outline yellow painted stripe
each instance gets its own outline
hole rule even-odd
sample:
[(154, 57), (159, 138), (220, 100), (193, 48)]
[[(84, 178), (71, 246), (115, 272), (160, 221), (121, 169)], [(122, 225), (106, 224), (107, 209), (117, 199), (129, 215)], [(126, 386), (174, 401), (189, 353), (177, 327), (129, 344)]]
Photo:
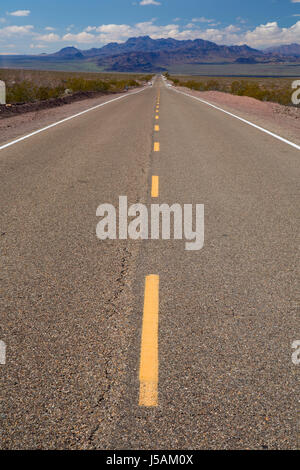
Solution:
[(160, 143), (158, 142), (154, 142), (154, 152), (159, 152), (160, 150)]
[(159, 125), (155, 125), (154, 129), (157, 133), (160, 129)]
[(159, 118), (159, 116), (157, 114), (155, 118), (157, 121)]
[(152, 182), (151, 197), (155, 198), (158, 197), (159, 193), (159, 177), (157, 176), (152, 176)]
[(139, 398), (139, 406), (154, 407), (158, 405), (158, 370), (159, 366), (158, 349), (158, 328), (159, 306), (159, 275), (150, 275), (146, 277), (145, 285), (144, 302), (143, 320), (141, 344), (140, 367), (139, 376), (140, 385)]

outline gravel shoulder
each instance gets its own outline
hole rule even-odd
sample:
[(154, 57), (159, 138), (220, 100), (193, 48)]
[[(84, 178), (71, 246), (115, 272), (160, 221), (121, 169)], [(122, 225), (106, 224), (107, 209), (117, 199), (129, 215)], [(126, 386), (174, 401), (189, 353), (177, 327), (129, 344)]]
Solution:
[(250, 97), (233, 95), (232, 94), (215, 91), (199, 92), (183, 87), (175, 87), (179, 90), (208, 101), (223, 108), (227, 111), (238, 114), (241, 117), (248, 120), (297, 144), (300, 144), (300, 108), (284, 106), (276, 103), (267, 102), (263, 102)]

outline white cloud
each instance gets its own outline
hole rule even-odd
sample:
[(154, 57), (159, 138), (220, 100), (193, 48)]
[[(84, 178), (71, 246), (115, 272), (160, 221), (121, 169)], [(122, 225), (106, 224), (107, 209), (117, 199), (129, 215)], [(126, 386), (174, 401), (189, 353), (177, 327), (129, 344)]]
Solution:
[(142, 6), (153, 5), (157, 5), (155, 6), (161, 5), (161, 3), (155, 0), (143, 0), (138, 3)]
[(76, 34), (68, 33), (63, 36), (62, 39), (64, 41), (74, 43), (72, 42), (81, 43), (95, 43), (97, 42), (97, 38), (96, 36), (91, 34), (84, 31), (83, 32)]
[(198, 18), (194, 18), (193, 17), (192, 22), (197, 23), (212, 23), (216, 21), (213, 19), (209, 19), (204, 17), (200, 17)]
[(46, 42), (57, 42), (61, 39), (60, 38), (57, 34), (51, 33), (43, 35), (39, 34), (37, 34), (35, 35), (34, 40)]
[(204, 17), (199, 17), (201, 18), (193, 18), (190, 23), (189, 23), (185, 26), (188, 28), (197, 28), (201, 27), (196, 23), (207, 23), (207, 28), (208, 26), (211, 27), (217, 26), (221, 23), (215, 21), (214, 19), (208, 19)]
[(97, 26), (88, 26), (83, 32), (76, 34), (67, 34), (62, 38), (65, 41), (84, 43), (106, 44), (110, 42), (122, 42), (127, 40), (128, 38), (149, 35), (152, 39), (167, 38), (169, 37), (177, 39), (193, 39), (202, 38), (221, 43), (227, 42), (231, 43), (239, 41), (237, 34), (240, 30), (237, 26), (231, 25), (222, 30), (215, 29), (211, 23), (208, 29), (201, 29), (194, 24), (196, 23), (190, 23), (184, 27), (177, 24), (157, 25), (152, 21), (138, 23), (132, 26), (124, 24), (108, 24)]
[(231, 25), (227, 26), (224, 30), (226, 32), (231, 33), (235, 33), (240, 31), (241, 29), (241, 28), (235, 25)]
[(31, 11), (29, 10), (17, 10), (15, 11), (6, 13), (11, 16), (22, 17), (26, 17), (30, 15)]
[(12, 42), (17, 40), (23, 36), (32, 37), (31, 41), (35, 44), (34, 48), (45, 43), (63, 43), (68, 45), (79, 44), (100, 47), (111, 42), (125, 42), (128, 38), (149, 35), (152, 39), (167, 38), (172, 38), (180, 40), (192, 39), (196, 39), (200, 38), (221, 44), (234, 45), (247, 44), (252, 47), (259, 48), (263, 48), (274, 45), (285, 44), (296, 42), (300, 42), (300, 21), (289, 27), (283, 28), (279, 26), (277, 22), (271, 22), (257, 26), (253, 29), (245, 29), (245, 26), (240, 23), (234, 24), (224, 27), (220, 27), (215, 23), (211, 23), (212, 20), (201, 17), (183, 26), (175, 22), (170, 24), (162, 25), (158, 25), (154, 19), (132, 25), (124, 24), (104, 24), (96, 26), (92, 25), (77, 33), (68, 32), (69, 26), (66, 32), (62, 37), (52, 31), (55, 29), (50, 26), (43, 29), (46, 34), (39, 34), (35, 32), (32, 25), (18, 26), (6, 26), (0, 27), (0, 39), (13, 38)]
[(295, 24), (288, 28), (281, 28), (277, 22), (270, 22), (264, 25), (257, 26), (253, 31), (247, 31), (244, 36), (243, 41), (248, 44), (254, 47), (262, 47), (283, 44), (295, 43), (300, 41), (300, 21), (295, 23)]
[(30, 48), (33, 49), (45, 49), (45, 44), (30, 44)]
[(77, 34), (67, 34), (63, 36), (62, 40), (67, 42), (82, 43), (102, 45), (112, 42), (122, 42), (131, 37), (143, 36), (148, 35), (153, 39), (166, 38), (171, 37), (179, 40), (200, 38), (221, 44), (225, 44), (230, 45), (235, 44), (240, 45), (245, 43), (252, 47), (263, 48), (273, 45), (284, 44), (295, 42), (300, 42), (300, 20), (290, 27), (285, 28), (281, 28), (277, 22), (271, 22), (258, 26), (252, 30), (241, 29), (241, 27), (233, 24), (222, 28), (218, 27), (216, 23), (210, 23), (202, 21), (200, 25), (194, 21), (182, 27), (178, 24), (174, 23), (165, 25), (157, 25), (153, 20), (132, 25), (122, 24), (105, 24), (98, 26), (89, 26), (83, 31)]
[(33, 26), (31, 25), (19, 26), (13, 25), (15, 26), (7, 26), (1, 29), (0, 30), (0, 37), (9, 37), (14, 36), (34, 34), (33, 31)]

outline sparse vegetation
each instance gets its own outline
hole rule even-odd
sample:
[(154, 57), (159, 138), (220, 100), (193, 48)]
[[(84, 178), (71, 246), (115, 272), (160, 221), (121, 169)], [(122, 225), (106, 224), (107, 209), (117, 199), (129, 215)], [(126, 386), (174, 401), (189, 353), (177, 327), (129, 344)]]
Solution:
[(68, 94), (72, 94), (80, 92), (91, 92), (114, 93), (121, 92), (126, 89), (133, 88), (140, 86), (151, 79), (152, 75), (143, 75), (84, 73), (55, 72), (24, 70), (12, 70), (2, 69), (0, 72), (0, 79), (5, 81), (7, 88), (7, 103), (13, 104), (18, 103), (27, 103), (47, 100), (53, 98), (59, 98)]
[(293, 106), (291, 99), (292, 93), (293, 91), (291, 85), (293, 79), (279, 78), (250, 78), (238, 80), (236, 78), (220, 77), (216, 78), (202, 77), (198, 79), (189, 77), (180, 77), (172, 76), (170, 78), (175, 85), (187, 87), (193, 90), (204, 91), (215, 90), (241, 96), (248, 96), (263, 101), (269, 101), (288, 106)]

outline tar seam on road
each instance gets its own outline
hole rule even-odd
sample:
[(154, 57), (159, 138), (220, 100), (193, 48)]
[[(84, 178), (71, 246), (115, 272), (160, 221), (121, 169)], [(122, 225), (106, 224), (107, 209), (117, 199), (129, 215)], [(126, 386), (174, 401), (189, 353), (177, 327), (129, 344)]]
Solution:
[(76, 114), (59, 121), (31, 133), (1, 146), (0, 147), (0, 151), (15, 144), (25, 140), (31, 137), (49, 129), (59, 125), (70, 120), (85, 114), (91, 111), (106, 105), (115, 101), (123, 99), (128, 97), (142, 92), (146, 90), (148, 88), (144, 88), (141, 90), (139, 90), (135, 92), (132, 92), (123, 96), (118, 97), (100, 104)]
[(159, 275), (148, 275), (145, 281), (144, 304), (143, 319), (141, 343), (139, 380), (140, 381), (139, 402), (139, 406), (154, 407), (158, 405), (158, 370), (159, 366), (158, 349), (159, 297)]
[(159, 193), (159, 177), (157, 176), (152, 176), (152, 182), (151, 197), (155, 198), (158, 197)]
[(269, 135), (295, 148), (299, 150), (300, 150), (300, 146), (282, 137), (278, 136), (278, 135), (251, 122), (234, 114), (208, 102), (208, 101), (202, 99), (188, 94), (189, 93), (182, 92), (173, 88), (170, 88), (174, 91), (194, 99), (203, 103), (222, 112), (243, 122)]

